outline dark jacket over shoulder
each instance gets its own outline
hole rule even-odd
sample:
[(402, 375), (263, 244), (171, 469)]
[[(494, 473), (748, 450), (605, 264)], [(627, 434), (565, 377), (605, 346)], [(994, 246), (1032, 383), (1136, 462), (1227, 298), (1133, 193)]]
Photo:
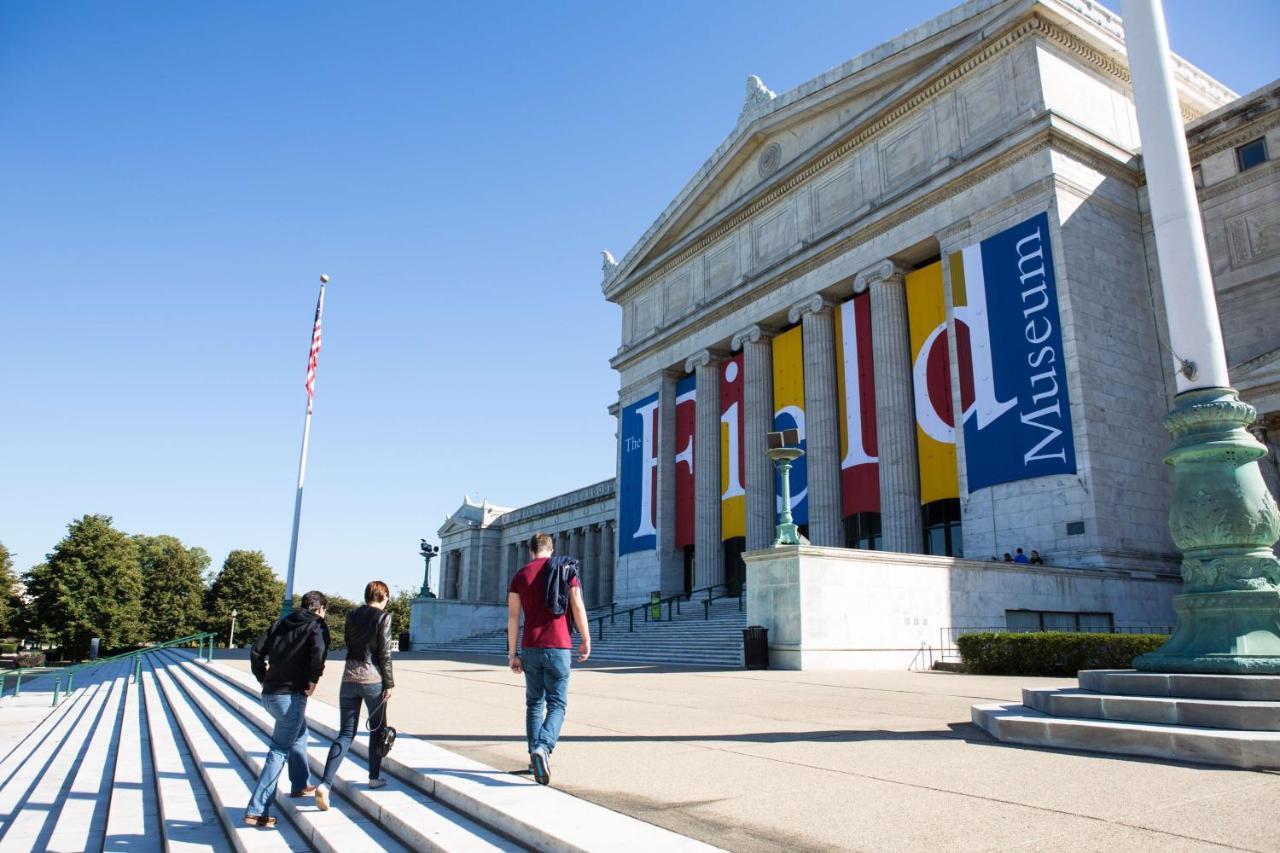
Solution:
[(368, 681), (375, 681), (374, 674), (380, 678), (384, 689), (394, 688), (391, 646), (392, 618), (389, 612), (363, 604), (348, 614), (345, 627), (346, 653), (348, 679), (354, 670), (364, 670), (369, 676)]
[(252, 672), (261, 684), (263, 694), (304, 692), (322, 677), (329, 644), (329, 633), (323, 619), (310, 611), (298, 610), (277, 621), (252, 646), (250, 657)]

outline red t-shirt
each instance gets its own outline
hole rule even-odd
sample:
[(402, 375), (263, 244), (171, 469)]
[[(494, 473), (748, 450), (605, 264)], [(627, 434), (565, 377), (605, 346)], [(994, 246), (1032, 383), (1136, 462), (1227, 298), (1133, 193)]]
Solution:
[[(545, 599), (545, 580), (543, 571), (549, 558), (538, 558), (527, 564), (514, 575), (508, 591), (519, 595), (524, 615), (524, 626), (521, 648), (545, 648), (568, 649), (573, 648), (567, 613), (559, 616), (553, 616), (547, 609)], [(575, 575), (570, 587), (580, 587), (580, 580)]]

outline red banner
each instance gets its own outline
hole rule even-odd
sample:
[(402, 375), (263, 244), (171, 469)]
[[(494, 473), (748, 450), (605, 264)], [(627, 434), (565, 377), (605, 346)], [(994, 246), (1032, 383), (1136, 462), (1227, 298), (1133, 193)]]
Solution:
[(878, 461), (870, 299), (869, 294), (863, 293), (841, 304), (837, 315), (836, 336), (841, 465), (842, 509), (845, 517), (864, 512), (881, 512), (878, 473)]
[(695, 377), (691, 375), (679, 381), (676, 386), (675, 499), (675, 546), (679, 548), (694, 545), (695, 491), (694, 466), (694, 440), (696, 424), (696, 392)]

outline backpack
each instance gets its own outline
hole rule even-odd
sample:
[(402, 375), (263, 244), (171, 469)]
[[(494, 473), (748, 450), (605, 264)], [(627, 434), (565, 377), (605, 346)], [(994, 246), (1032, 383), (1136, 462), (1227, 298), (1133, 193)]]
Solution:
[(544, 570), (545, 576), (545, 585), (544, 598), (547, 609), (554, 616), (561, 616), (568, 612), (571, 583), (573, 579), (579, 577), (579, 563), (575, 558), (564, 556), (554, 556), (549, 558)]

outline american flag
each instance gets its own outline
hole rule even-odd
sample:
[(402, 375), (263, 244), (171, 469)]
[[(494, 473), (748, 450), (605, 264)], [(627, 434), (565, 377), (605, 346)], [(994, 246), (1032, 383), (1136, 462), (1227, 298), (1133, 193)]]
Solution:
[(323, 286), (318, 299), (312, 336), (305, 385), (307, 393), (308, 414), (312, 413), (312, 408), (314, 396), (314, 385), (319, 352), (321, 348), (322, 332)]

